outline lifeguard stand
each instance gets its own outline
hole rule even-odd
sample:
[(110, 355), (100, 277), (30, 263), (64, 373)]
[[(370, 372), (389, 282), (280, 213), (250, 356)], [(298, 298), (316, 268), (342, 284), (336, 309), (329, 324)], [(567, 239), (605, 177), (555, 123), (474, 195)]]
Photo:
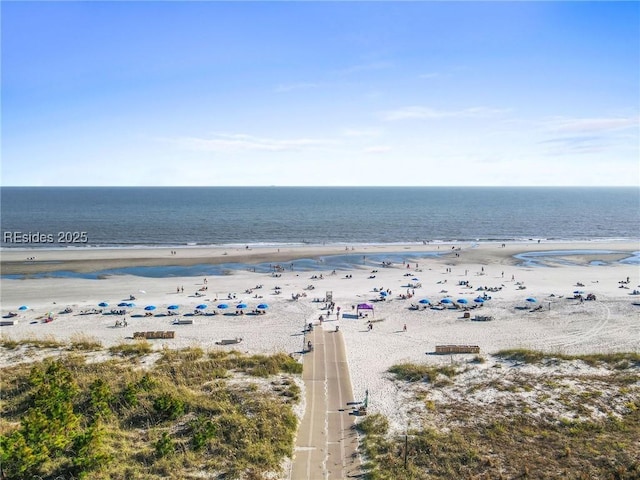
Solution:
[(332, 301), (332, 291), (326, 291), (325, 300), (326, 302), (331, 303)]

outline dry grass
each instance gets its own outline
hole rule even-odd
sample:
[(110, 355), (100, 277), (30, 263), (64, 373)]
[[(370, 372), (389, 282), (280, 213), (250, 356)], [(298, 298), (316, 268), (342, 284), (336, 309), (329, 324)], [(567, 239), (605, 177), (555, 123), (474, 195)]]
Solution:
[[(640, 475), (640, 370), (637, 353), (552, 357), (536, 351), (504, 351), (484, 364), (472, 361), (458, 366), (448, 384), (436, 381), (444, 372), (433, 375), (433, 367), (402, 365), (391, 369), (398, 379), (410, 382), (416, 398), (423, 406), (411, 418), (412, 429), (409, 433), (406, 469), (404, 462), (404, 437), (388, 430), (386, 419), (373, 415), (359, 425), (364, 434), (363, 447), (370, 479), (449, 479), (454, 478), (495, 479), (503, 478), (552, 479), (639, 479)], [(576, 369), (576, 361), (583, 366)]]

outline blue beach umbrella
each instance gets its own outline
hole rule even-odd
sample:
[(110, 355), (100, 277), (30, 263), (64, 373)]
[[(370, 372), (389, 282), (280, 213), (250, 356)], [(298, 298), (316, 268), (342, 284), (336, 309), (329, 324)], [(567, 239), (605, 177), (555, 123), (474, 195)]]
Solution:
[(383, 291), (378, 293), (380, 294), (380, 296), (386, 297), (388, 295), (387, 292)]
[(130, 303), (126, 303), (125, 306), (130, 308), (135, 307), (135, 303), (128, 302)]
[(241, 303), (235, 306), (237, 307), (235, 308), (239, 309), (243, 309), (247, 308), (247, 304), (243, 303)]
[(457, 302), (461, 304), (466, 304), (469, 302), (466, 299), (462, 298), (460, 299), (458, 299)]
[(485, 300), (481, 297), (478, 297), (474, 299), (474, 302), (479, 303), (484, 303)]
[(157, 308), (153, 305), (149, 305), (145, 307), (144, 310), (149, 311), (155, 310)]
[(205, 304), (201, 304), (196, 306), (196, 309), (201, 310), (205, 309), (209, 306)]
[(422, 304), (429, 304), (431, 303), (430, 300), (426, 299), (423, 299), (419, 300), (419, 303)]
[(445, 298), (441, 300), (441, 304), (442, 303), (450, 304), (453, 303), (451, 299), (447, 298)]
[(25, 305), (21, 306), (17, 309), (23, 311), (30, 309), (29, 308), (29, 307)]
[(220, 304), (218, 304), (217, 307), (219, 309), (226, 309), (228, 308), (228, 304), (222, 303)]
[(419, 281), (419, 279), (414, 277), (413, 279), (412, 277), (412, 281)]
[(122, 302), (117, 305), (119, 307), (129, 307), (130, 305), (130, 304), (126, 302)]
[(97, 305), (100, 307), (108, 307), (108, 303), (104, 302), (102, 302)]
[(263, 303), (258, 305), (257, 304), (257, 309), (259, 309), (264, 310), (268, 308), (268, 304)]
[(170, 305), (166, 308), (169, 310), (175, 310), (179, 309), (179, 306), (177, 305)]
[(576, 294), (584, 294), (584, 292), (585, 291), (577, 290), (572, 293)]
[(527, 298), (526, 297), (526, 301), (531, 303), (535, 303), (538, 301), (535, 298), (531, 297)]

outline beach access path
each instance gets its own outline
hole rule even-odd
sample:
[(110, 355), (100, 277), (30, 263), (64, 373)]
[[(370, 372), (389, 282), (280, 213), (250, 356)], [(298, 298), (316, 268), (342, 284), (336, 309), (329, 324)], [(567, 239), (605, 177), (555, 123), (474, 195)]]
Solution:
[(342, 333), (315, 328), (305, 336), (313, 345), (313, 350), (305, 354), (303, 369), (303, 378), (306, 389), (306, 409), (298, 431), (290, 480), (307, 480), (358, 478), (361, 474), (361, 465), (357, 451), (358, 443), (357, 434), (353, 426), (356, 420), (347, 404), (353, 400), (352, 390)]

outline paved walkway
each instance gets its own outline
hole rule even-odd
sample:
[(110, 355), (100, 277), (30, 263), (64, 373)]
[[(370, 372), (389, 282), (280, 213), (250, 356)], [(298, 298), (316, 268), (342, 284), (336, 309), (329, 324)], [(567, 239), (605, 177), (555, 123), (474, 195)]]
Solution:
[(346, 359), (344, 343), (341, 332), (324, 331), (320, 328), (316, 328), (306, 336), (314, 345), (313, 351), (305, 354), (303, 369), (303, 378), (306, 389), (306, 410), (298, 431), (291, 476), (291, 480), (326, 480), (356, 478), (361, 475), (360, 462), (357, 453), (357, 435), (351, 428), (355, 420), (347, 403), (353, 401), (352, 389)]

